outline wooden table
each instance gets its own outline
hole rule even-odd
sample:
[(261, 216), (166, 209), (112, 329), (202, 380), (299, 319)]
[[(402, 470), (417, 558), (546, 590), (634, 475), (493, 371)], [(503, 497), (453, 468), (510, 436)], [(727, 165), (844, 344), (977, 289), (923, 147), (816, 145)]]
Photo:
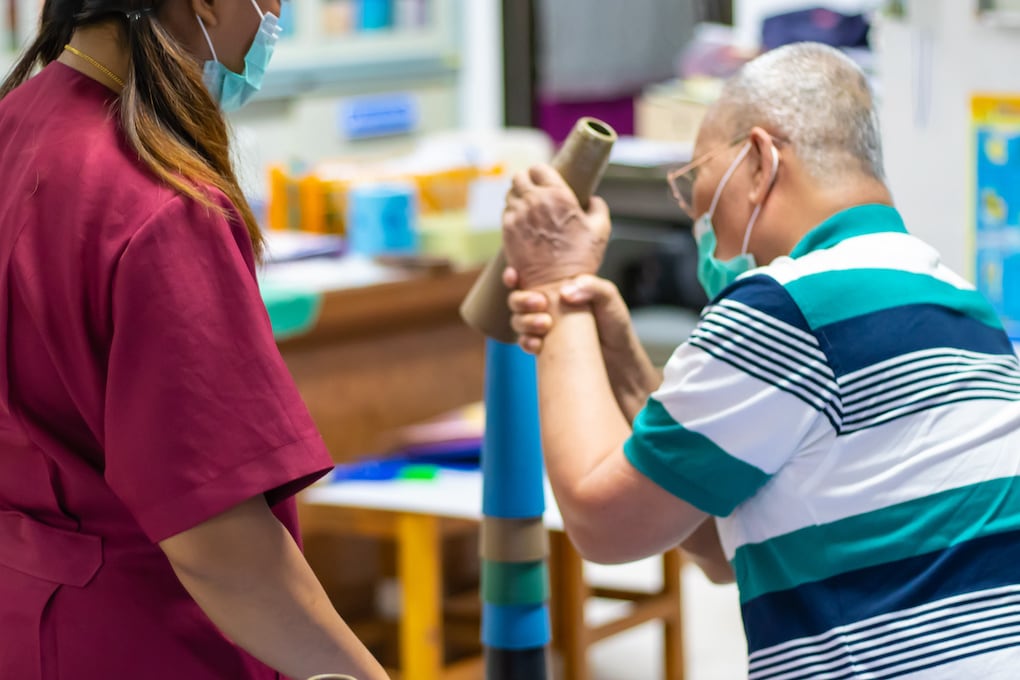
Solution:
[[(399, 636), (400, 657), (399, 676), (402, 680), (481, 680), (483, 668), (481, 658), (470, 658), (448, 666), (443, 663), (443, 590), (440, 576), (443, 570), (441, 540), (447, 533), (477, 532), (481, 516), (482, 474), (445, 471), (434, 481), (345, 482), (315, 487), (302, 495), (301, 524), (308, 536), (321, 532), (371, 536), (396, 542), (397, 572), (402, 585)], [(582, 559), (568, 539), (551, 491), (547, 486), (545, 523), (549, 530), (551, 548), (550, 565), (553, 646), (564, 680), (586, 680), (590, 677), (587, 659), (590, 645), (649, 621), (661, 620), (664, 631), (664, 680), (683, 680), (684, 672), (681, 609), (681, 558), (677, 549), (661, 555), (662, 588), (643, 591), (594, 587), (585, 582)], [(633, 603), (627, 614), (597, 626), (587, 624), (584, 605), (591, 596)]]

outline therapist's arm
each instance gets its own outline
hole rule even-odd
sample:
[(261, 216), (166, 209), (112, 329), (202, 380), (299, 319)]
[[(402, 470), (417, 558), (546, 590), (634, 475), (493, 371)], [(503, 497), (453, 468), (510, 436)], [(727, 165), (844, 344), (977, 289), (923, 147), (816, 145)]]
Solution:
[(337, 613), (292, 537), (272, 513), (261, 495), (193, 528), (162, 541), (160, 545), (181, 582), (202, 609), (227, 637), (254, 656), (284, 675), (299, 679), (327, 673), (349, 674), (360, 680), (383, 680), (388, 676)]
[[(662, 375), (653, 364), (634, 330), (629, 310), (615, 284), (606, 279), (590, 275), (583, 275), (569, 281), (557, 291), (561, 301), (576, 307), (590, 307), (595, 320), (603, 360), (616, 401), (627, 422), (631, 423), (646, 403), (650, 394), (661, 385)], [(517, 290), (510, 295), (508, 303), (512, 313), (512, 326), (519, 335), (521, 347), (532, 354), (540, 354), (546, 335), (553, 325), (548, 298), (539, 291)], [(508, 267), (504, 275), (504, 282), (510, 290), (517, 287), (517, 271)]]
[(579, 552), (590, 561), (612, 563), (631, 561), (670, 550), (689, 537), (707, 518), (706, 514), (669, 493), (633, 467), (622, 452), (632, 430), (617, 405), (602, 358), (595, 320), (590, 309), (580, 309), (564, 304), (558, 296), (559, 284), (545, 287), (554, 321), (537, 360), (542, 436), (548, 474), (568, 532)]

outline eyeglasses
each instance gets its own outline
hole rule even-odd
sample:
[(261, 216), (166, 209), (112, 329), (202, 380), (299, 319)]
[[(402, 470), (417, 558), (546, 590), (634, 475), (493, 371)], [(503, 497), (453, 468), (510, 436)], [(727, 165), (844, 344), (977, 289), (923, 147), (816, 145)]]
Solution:
[(740, 144), (744, 143), (748, 138), (748, 134), (743, 134), (726, 145), (713, 150), (688, 164), (667, 174), (667, 182), (674, 198), (685, 213), (693, 219), (693, 188), (700, 167), (712, 159)]
[[(693, 189), (700, 167), (717, 156), (747, 141), (750, 134), (742, 134), (725, 146), (715, 149), (703, 155), (699, 158), (684, 166), (667, 174), (667, 181), (673, 197), (677, 202), (679, 206), (689, 217), (694, 218), (693, 201)], [(773, 142), (777, 147), (786, 142), (782, 137), (770, 136)]]

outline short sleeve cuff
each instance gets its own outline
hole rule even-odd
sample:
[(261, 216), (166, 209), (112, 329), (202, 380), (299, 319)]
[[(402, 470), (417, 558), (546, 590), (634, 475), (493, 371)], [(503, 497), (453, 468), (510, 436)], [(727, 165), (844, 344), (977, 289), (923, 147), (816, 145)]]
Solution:
[(638, 471), (675, 496), (711, 515), (721, 517), (729, 516), (736, 507), (749, 498), (769, 480), (769, 474), (727, 453), (705, 436), (687, 429), (673, 419), (658, 401), (651, 399), (635, 420), (633, 436), (624, 444), (624, 452), (627, 459)]
[(136, 518), (147, 536), (155, 543), (192, 528), (255, 496), (265, 495), (268, 505), (275, 505), (294, 495), (326, 474), (334, 467), (318, 433), (254, 458), (243, 464), (232, 468), (183, 494), (163, 503), (136, 512)]

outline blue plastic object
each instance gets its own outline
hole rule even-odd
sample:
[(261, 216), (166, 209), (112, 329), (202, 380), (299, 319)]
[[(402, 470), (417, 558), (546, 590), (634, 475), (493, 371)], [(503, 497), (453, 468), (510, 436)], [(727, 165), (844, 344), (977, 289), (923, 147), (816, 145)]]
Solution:
[(397, 453), (383, 457), (342, 464), (335, 467), (329, 477), (329, 481), (383, 481), (407, 477), (408, 468), (420, 468), (429, 466), (438, 469), (471, 471), (478, 469), (478, 457), (479, 451), (476, 443), (466, 442), (455, 442), (444, 448), (441, 444), (432, 444), (427, 448), (409, 449), (402, 453)]
[(540, 433), (535, 359), (515, 345), (508, 345), (491, 339), (487, 341), (485, 391), (486, 425), (482, 457), (483, 483), (483, 513), (488, 516), (513, 519), (541, 517), (545, 509), (543, 464)]
[(419, 116), (417, 101), (412, 95), (404, 93), (356, 97), (340, 104), (338, 113), (339, 117), (338, 122), (341, 134), (352, 140), (356, 140), (413, 133), (418, 126)]
[(488, 647), (505, 650), (518, 650), (531, 649), (547, 645), (551, 640), (551, 631), (548, 605), (524, 606), (507, 606), (483, 604), (482, 643)]
[(348, 229), (349, 251), (370, 256), (384, 254), (413, 254), (418, 250), (419, 240), (417, 225), (417, 192), (413, 185), (400, 183), (380, 183), (353, 187), (348, 193)]
[(361, 29), (370, 31), (388, 28), (393, 25), (393, 0), (362, 0), (361, 5), (360, 20), (359, 24)]
[(386, 481), (398, 478), (402, 469), (409, 463), (403, 459), (381, 459), (340, 465), (336, 465), (329, 480), (333, 482), (346, 481)]

